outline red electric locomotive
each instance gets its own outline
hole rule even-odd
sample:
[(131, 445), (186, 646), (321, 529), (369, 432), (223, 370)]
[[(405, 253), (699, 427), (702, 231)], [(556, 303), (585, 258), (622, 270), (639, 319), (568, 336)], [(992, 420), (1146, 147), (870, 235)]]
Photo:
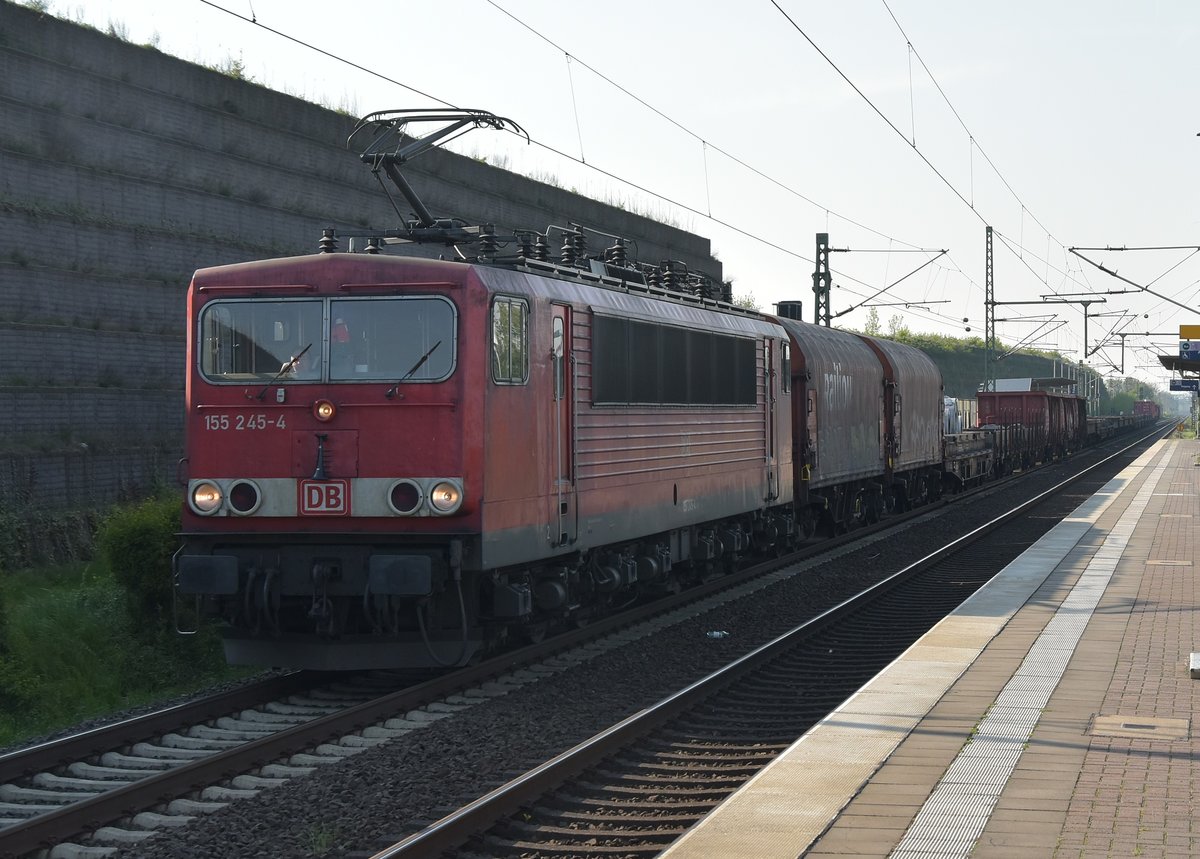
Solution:
[(184, 544), (175, 560), (176, 593), (226, 621), (226, 654), (235, 663), (317, 668), (456, 665), (515, 636), (527, 637), (702, 576), (749, 549), (792, 540), (791, 408), (785, 384), (788, 335), (772, 320), (713, 299), (702, 279), (676, 277), (674, 290), (663, 288), (615, 253), (610, 264), (565, 266), (522, 254), (505, 261), (448, 262), (376, 253), (329, 253), (200, 269), (189, 287)]

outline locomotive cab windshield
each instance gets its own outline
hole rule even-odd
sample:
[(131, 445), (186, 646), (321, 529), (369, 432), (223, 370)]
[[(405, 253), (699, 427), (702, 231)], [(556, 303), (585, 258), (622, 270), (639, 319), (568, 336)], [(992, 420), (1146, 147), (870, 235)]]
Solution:
[(200, 372), (210, 383), (283, 382), (440, 382), (452, 376), (456, 362), (457, 309), (449, 299), (439, 296), (405, 296), (384, 297), (267, 299), (219, 299), (206, 304), (200, 314), (201, 341), (199, 345)]

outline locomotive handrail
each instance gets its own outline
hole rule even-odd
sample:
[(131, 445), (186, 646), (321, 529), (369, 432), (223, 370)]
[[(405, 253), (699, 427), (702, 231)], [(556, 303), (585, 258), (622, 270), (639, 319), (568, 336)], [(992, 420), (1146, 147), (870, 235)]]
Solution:
[(256, 293), (276, 292), (291, 293), (298, 291), (312, 292), (317, 290), (317, 286), (310, 284), (265, 284), (245, 285), (234, 284), (230, 285), (203, 285), (196, 287), (196, 292), (203, 293), (220, 293), (224, 292), (237, 293), (245, 293), (251, 290)]

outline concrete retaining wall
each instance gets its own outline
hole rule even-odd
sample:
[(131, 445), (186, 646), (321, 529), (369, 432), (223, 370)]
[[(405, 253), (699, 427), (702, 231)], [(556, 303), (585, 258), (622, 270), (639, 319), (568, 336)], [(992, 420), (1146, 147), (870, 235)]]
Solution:
[[(182, 439), (185, 288), (194, 269), (235, 261), (315, 252), (322, 228), (394, 227), (396, 216), (368, 170), (344, 145), (355, 120), (340, 113), (0, 0), (0, 409), (0, 498), (49, 507), (102, 503), (172, 481)], [(630, 238), (646, 260), (678, 259), (717, 278), (722, 273), (706, 239), (446, 151), (435, 149), (405, 170), (434, 215), (536, 230), (570, 221)]]

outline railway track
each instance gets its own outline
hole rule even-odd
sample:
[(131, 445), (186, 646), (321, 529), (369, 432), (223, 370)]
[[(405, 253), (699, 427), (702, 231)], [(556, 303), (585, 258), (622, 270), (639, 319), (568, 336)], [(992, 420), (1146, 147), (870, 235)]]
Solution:
[(455, 857), (523, 857), (654, 856), (807, 731), (1032, 543), (1103, 485), (1129, 457), (1119, 453), (1039, 496), (716, 672), (511, 781), (430, 826), (374, 854), (373, 859), (406, 859), (436, 856), (452, 850)]
[[(19, 856), (47, 850), (49, 859), (110, 856), (166, 827), (182, 826), (197, 817), (340, 760), (551, 673), (567, 670), (626, 641), (619, 631), (626, 626), (642, 623), (635, 637), (653, 634), (653, 616), (663, 614), (666, 625), (678, 621), (670, 615), (702, 612), (714, 601), (736, 599), (736, 586), (756, 581), (772, 568), (795, 560), (790, 556), (709, 583), (687, 592), (453, 673), (414, 684), (380, 675), (320, 683), (320, 678), (304, 673), (291, 674), (0, 756), (0, 856)], [(808, 555), (836, 550), (841, 540), (807, 549)]]
[[(310, 672), (294, 672), (13, 752), (0, 756), (0, 855), (15, 856), (54, 846), (95, 826), (128, 817), (128, 827), (100, 827), (100, 849), (59, 849), (62, 855), (101, 855), (105, 843), (113, 848), (139, 841), (161, 827), (182, 825), (200, 815), (370, 746), (373, 737), (336, 737), (319, 729), (321, 723), (411, 684), (411, 678), (380, 673), (335, 679)], [(311, 752), (262, 767), (261, 750), (274, 749), (283, 757), (306, 747)], [(258, 774), (227, 777), (228, 772), (254, 768)], [(309, 738), (324, 735), (314, 744)]]
[[(273, 678), (267, 686), (255, 686), (0, 757), (0, 855), (20, 855), (51, 848), (50, 856), (101, 856), (149, 837), (154, 831), (187, 823), (190, 819), (340, 760), (547, 675), (565, 670), (602, 652), (654, 631), (653, 617), (665, 626), (708, 609), (716, 601), (737, 599), (739, 587), (761, 587), (773, 570), (807, 556), (830, 554), (872, 532), (868, 529), (811, 547), (796, 555), (725, 576), (680, 595), (443, 677), (412, 685), (399, 678), (377, 678), (354, 689), (336, 683), (314, 686), (317, 677), (297, 675)], [(883, 531), (903, 525), (903, 518), (889, 520)], [(641, 623), (643, 630), (620, 634), (621, 629)], [(926, 515), (928, 506), (910, 515)]]
[[(922, 508), (877, 527), (806, 547), (797, 553), (718, 578), (690, 590), (459, 671), (416, 684), (380, 674), (322, 683), (319, 675), (298, 672), (0, 756), (0, 856), (17, 856), (49, 850), (49, 859), (111, 855), (164, 829), (188, 824), (192, 819), (340, 760), (539, 677), (541, 673), (564, 670), (625, 641), (612, 633), (658, 616), (703, 611), (715, 600), (736, 599), (736, 589), (799, 559), (831, 553), (872, 533), (899, 526), (905, 519), (926, 514), (930, 508)], [(594, 642), (607, 636), (609, 641), (598, 650)], [(653, 624), (636, 635), (651, 634)]]

